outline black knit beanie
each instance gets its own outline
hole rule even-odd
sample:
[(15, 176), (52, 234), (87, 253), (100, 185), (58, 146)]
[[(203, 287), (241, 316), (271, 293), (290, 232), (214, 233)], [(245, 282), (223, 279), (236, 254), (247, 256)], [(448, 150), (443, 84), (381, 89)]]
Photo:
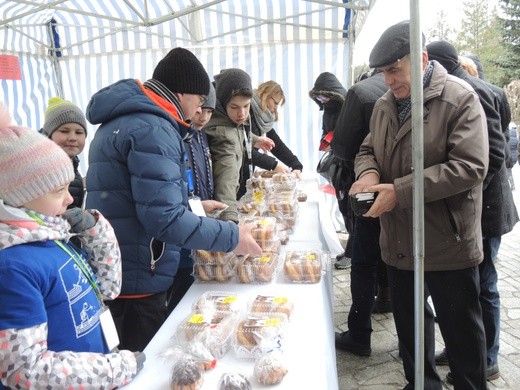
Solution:
[(253, 93), (252, 82), (250, 76), (243, 70), (235, 68), (228, 69), (222, 70), (219, 74), (215, 76), (215, 84), (216, 96), (225, 110), (227, 104), (232, 97), (238, 93), (242, 95), (252, 97)]
[(169, 89), (172, 93), (185, 93), (205, 96), (209, 93), (210, 87), (210, 81), (206, 71), (201, 63), (191, 51), (179, 47), (172, 50), (156, 65), (152, 78), (160, 82)]
[(450, 43), (446, 41), (438, 41), (428, 44), (426, 47), (428, 54), (429, 59), (438, 61), (450, 74), (459, 66), (458, 57), (458, 53), (455, 47)]

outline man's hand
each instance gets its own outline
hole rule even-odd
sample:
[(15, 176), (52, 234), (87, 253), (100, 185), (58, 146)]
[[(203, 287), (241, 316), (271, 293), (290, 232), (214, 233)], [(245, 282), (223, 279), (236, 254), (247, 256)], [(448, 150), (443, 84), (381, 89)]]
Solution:
[(258, 225), (255, 223), (248, 223), (250, 224), (239, 225), (239, 242), (237, 246), (232, 252), (236, 255), (244, 255), (248, 254), (253, 255), (258, 255), (262, 254), (262, 249), (255, 240), (250, 231)]
[(266, 152), (270, 152), (275, 145), (274, 141), (269, 138), (265, 136), (260, 136), (262, 137), (258, 137), (258, 139), (254, 145), (256, 147)]
[(397, 195), (393, 184), (379, 184), (377, 185), (371, 186), (366, 189), (366, 192), (378, 192), (378, 195), (374, 203), (367, 213), (362, 216), (366, 217), (371, 217), (375, 218), (379, 217), (384, 213), (388, 212), (394, 209), (397, 204)]
[(374, 186), (380, 183), (380, 180), (378, 174), (374, 172), (369, 172), (362, 176), (357, 181), (353, 183), (349, 191), (349, 195), (353, 195), (357, 193), (364, 192), (373, 192), (368, 189), (369, 187)]
[(206, 215), (210, 215), (216, 211), (219, 210), (223, 210), (227, 208), (228, 206), (224, 203), (214, 200), (202, 200), (201, 202)]

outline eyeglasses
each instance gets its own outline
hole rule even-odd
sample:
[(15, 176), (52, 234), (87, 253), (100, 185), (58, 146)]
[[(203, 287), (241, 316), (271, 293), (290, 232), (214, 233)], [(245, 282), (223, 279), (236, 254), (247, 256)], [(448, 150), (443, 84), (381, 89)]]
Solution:
[(282, 100), (278, 101), (275, 100), (274, 97), (270, 97), (273, 101), (275, 104), (275, 106), (279, 106)]
[(207, 101), (207, 96), (202, 95), (198, 95), (199, 97), (199, 106), (197, 107), (202, 107)]

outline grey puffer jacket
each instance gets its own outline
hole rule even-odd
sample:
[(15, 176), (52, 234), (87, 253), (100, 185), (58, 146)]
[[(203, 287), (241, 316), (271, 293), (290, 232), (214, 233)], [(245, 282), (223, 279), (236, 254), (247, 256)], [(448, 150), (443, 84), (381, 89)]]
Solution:
[[(478, 265), (483, 259), (481, 226), (480, 221), (482, 209), (482, 183), (488, 167), (488, 147), (485, 115), (474, 90), (465, 82), (448, 74), (444, 68), (434, 61), (434, 69), (430, 84), (424, 90), (424, 171), (425, 271), (435, 271), (463, 269)], [(399, 128), (396, 102), (393, 93), (389, 91), (376, 102), (370, 124), (370, 133), (364, 141), (356, 158), (355, 171), (358, 178), (368, 170), (375, 170), (380, 174), (380, 183), (394, 183), (398, 202), (393, 210), (380, 216), (381, 234), (380, 239), (382, 258), (387, 264), (403, 270), (414, 270), (413, 250), (412, 125), (410, 115)]]

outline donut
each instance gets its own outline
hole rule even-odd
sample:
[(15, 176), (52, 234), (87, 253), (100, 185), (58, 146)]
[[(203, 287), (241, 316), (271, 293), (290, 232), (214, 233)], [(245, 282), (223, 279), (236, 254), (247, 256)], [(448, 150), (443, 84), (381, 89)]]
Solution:
[(213, 271), (212, 266), (208, 265), (205, 265), (195, 264), (195, 275), (199, 280), (204, 281), (211, 281), (214, 279), (214, 275)]
[(198, 262), (201, 263), (209, 264), (211, 262), (212, 258), (211, 252), (204, 250), (195, 250), (195, 257)]
[(253, 266), (249, 255), (247, 255), (242, 259), (241, 259), (237, 267), (237, 274), (238, 278), (241, 283), (252, 283), (254, 280)]
[(217, 265), (215, 266), (214, 267), (214, 279), (219, 282), (223, 282), (229, 280), (230, 276), (229, 268), (223, 265)]
[(261, 257), (254, 259), (256, 260), (253, 268), (255, 276), (258, 281), (266, 283), (271, 281), (274, 273), (275, 263), (277, 255), (269, 253), (264, 253)]
[(288, 371), (285, 365), (277, 355), (278, 354), (266, 354), (261, 357), (255, 362), (254, 371), (254, 375), (257, 380), (260, 384), (267, 385), (272, 385), (279, 384), (284, 378)]
[(248, 347), (253, 347), (257, 345), (257, 342), (253, 333), (257, 332), (260, 328), (256, 325), (256, 321), (253, 319), (247, 319), (240, 322), (238, 326), (236, 335), (238, 344)]
[(303, 279), (301, 262), (293, 258), (292, 254), (288, 254), (284, 263), (284, 272), (287, 278), (291, 281), (297, 282), (301, 282)]
[(265, 314), (266, 313), (278, 313), (285, 314), (288, 319), (291, 315), (293, 310), (293, 304), (289, 301), (287, 297), (281, 296), (268, 296), (258, 295), (253, 302), (250, 309), (251, 313)]

